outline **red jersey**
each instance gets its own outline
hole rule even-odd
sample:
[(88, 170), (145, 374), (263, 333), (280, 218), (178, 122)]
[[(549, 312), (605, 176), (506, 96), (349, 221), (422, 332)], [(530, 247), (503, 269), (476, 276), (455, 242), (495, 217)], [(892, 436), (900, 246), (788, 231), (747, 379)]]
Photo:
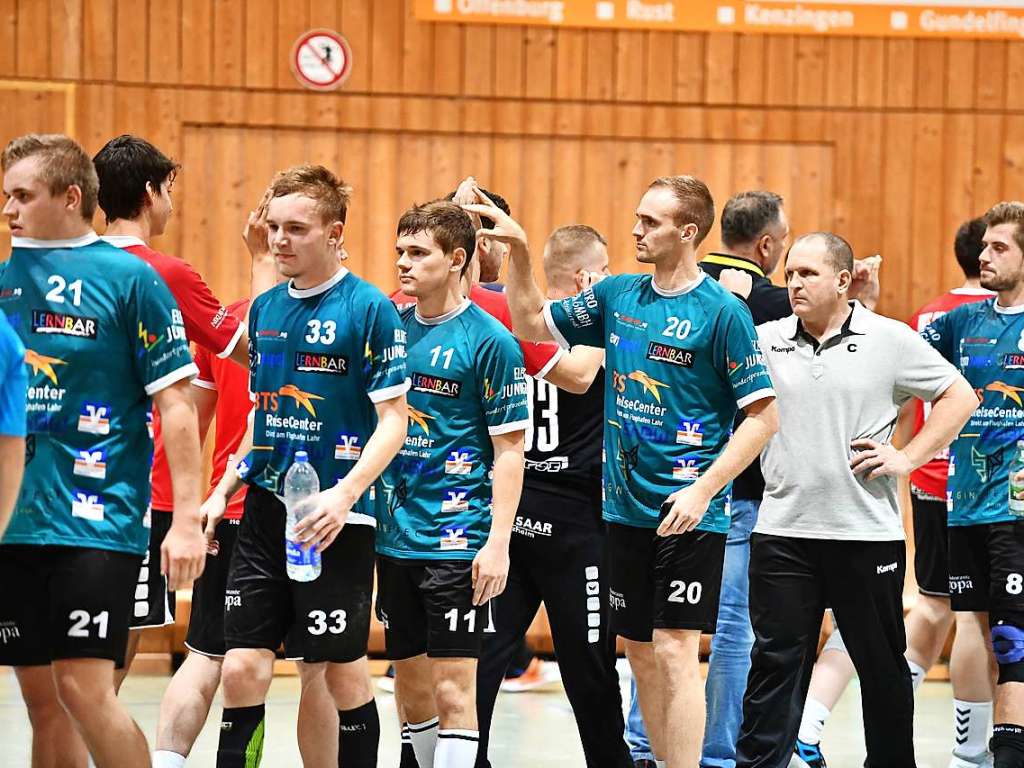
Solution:
[[(992, 297), (992, 293), (983, 289), (959, 288), (942, 295), (925, 305), (912, 316), (909, 323), (915, 331), (921, 332), (935, 319), (964, 304), (980, 301)], [(945, 500), (949, 455), (948, 448), (944, 448), (930, 461), (910, 474), (910, 481), (915, 488), (935, 498)], [(930, 410), (930, 404), (917, 400), (914, 405), (914, 435), (919, 432)]]
[[(554, 342), (535, 343), (517, 339), (524, 356), (526, 373), (534, 378), (543, 378), (554, 366), (564, 351)], [(503, 292), (494, 291), (478, 285), (473, 285), (469, 294), (470, 299), (512, 332), (512, 321), (507, 299)], [(397, 290), (389, 297), (399, 310), (416, 304), (416, 298), (403, 294), (401, 290)]]
[[(252, 408), (248, 392), (248, 371), (230, 360), (216, 357), (203, 348), (197, 348), (194, 360), (200, 372), (192, 382), (194, 386), (216, 391), (217, 397), (215, 416), (215, 441), (213, 454), (210, 490), (214, 488), (223, 476), (228, 464), (246, 432), (248, 415)], [(242, 517), (247, 485), (243, 487), (230, 499), (224, 519), (238, 519)], [(249, 302), (248, 298), (228, 306), (228, 313), (237, 318), (244, 318)]]
[[(238, 317), (233, 317), (214, 295), (199, 273), (184, 260), (151, 249), (139, 238), (128, 236), (106, 236), (104, 240), (131, 253), (150, 264), (164, 280), (177, 303), (183, 319), (188, 340), (220, 357), (228, 357), (245, 329)], [(152, 492), (151, 505), (153, 510), (170, 511), (174, 508), (170, 473), (162, 441), (158, 414), (154, 407), (152, 423), (154, 451), (151, 479)]]

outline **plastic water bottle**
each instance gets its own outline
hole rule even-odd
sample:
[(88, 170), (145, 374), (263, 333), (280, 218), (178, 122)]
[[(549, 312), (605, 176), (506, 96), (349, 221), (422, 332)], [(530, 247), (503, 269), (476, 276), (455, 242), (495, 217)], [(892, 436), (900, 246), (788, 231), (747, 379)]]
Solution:
[(1013, 515), (1024, 517), (1024, 500), (1017, 499), (1016, 495), (1024, 490), (1024, 484), (1015, 482), (1014, 477), (1017, 473), (1024, 469), (1024, 440), (1017, 442), (1017, 454), (1010, 464), (1009, 473), (1009, 510)]
[(308, 510), (302, 507), (302, 503), (320, 491), (319, 479), (315, 470), (309, 462), (308, 455), (305, 451), (296, 451), (295, 460), (285, 476), (284, 491), (286, 514), (285, 545), (287, 575), (293, 580), (301, 582), (314, 581), (321, 573), (321, 557), (318, 551), (311, 549), (304, 549), (296, 539), (294, 532), (295, 526), (305, 515)]

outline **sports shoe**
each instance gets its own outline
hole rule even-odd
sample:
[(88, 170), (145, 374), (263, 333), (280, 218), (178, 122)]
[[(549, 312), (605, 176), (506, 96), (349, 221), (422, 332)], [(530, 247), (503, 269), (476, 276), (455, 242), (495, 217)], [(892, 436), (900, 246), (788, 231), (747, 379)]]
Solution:
[(789, 768), (827, 768), (825, 760), (818, 744), (811, 745), (798, 739), (794, 748), (794, 753), (789, 764)]
[(503, 680), (500, 686), (501, 691), (509, 693), (519, 693), (551, 686), (562, 681), (557, 663), (551, 662), (544, 662), (535, 657), (531, 661), (524, 673), (517, 677)]
[(394, 693), (395, 687), (395, 670), (393, 665), (389, 665), (386, 673), (377, 679), (377, 687), (383, 691), (391, 693)]
[(986, 751), (972, 758), (963, 757), (954, 752), (949, 764), (949, 768), (993, 768), (993, 757), (991, 753)]

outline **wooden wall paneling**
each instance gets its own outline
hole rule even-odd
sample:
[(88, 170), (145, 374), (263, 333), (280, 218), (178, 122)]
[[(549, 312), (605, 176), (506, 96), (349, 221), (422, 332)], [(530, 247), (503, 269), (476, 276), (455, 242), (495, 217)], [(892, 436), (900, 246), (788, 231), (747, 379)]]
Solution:
[(50, 18), (54, 21), (49, 25), (50, 43), (50, 75), (55, 78), (72, 79), (80, 77), (82, 69), (83, 0), (50, 0)]
[(148, 81), (152, 83), (169, 84), (177, 84), (181, 82), (181, 37), (182, 29), (181, 6), (176, 2), (153, 2), (150, 7), (148, 22)]
[(114, 77), (116, 52), (114, 43), (115, 27), (115, 0), (84, 0), (82, 19), (82, 77), (88, 80), (108, 80)]
[(1021, 190), (1024, 190), (1024, 120), (1012, 117), (1006, 117), (1004, 128), (1004, 137), (1002, 147), (1003, 186), (999, 196), (1000, 200), (1013, 199), (1019, 199), (1022, 195)]
[(835, 37), (827, 39), (826, 46), (827, 51), (826, 64), (826, 88), (824, 105), (832, 107), (852, 107), (856, 102), (856, 41), (852, 38)]
[(754, 35), (740, 35), (738, 39), (736, 80), (736, 103), (744, 105), (764, 104), (766, 89), (766, 36)]
[(856, 107), (882, 107), (885, 102), (886, 62), (886, 40), (879, 38), (864, 38), (856, 40)]
[(1006, 72), (1005, 109), (1019, 110), (1024, 107), (1024, 43), (1018, 41), (1008, 42), (1006, 48)]
[[(461, 172), (461, 166), (460, 137), (453, 133), (436, 133), (431, 136), (428, 148), (430, 168), (426, 192), (428, 199), (435, 199), (446, 195), (455, 190), (459, 182), (464, 178)], [(403, 167), (401, 172), (402, 178), (406, 175)]]
[(464, 34), (463, 27), (438, 23), (434, 29), (433, 64), (432, 68), (434, 75), (432, 87), (432, 94), (456, 96), (462, 93)]
[(733, 138), (737, 140), (733, 147), (733, 174), (730, 187), (726, 191), (727, 195), (744, 190), (763, 189), (765, 185), (765, 172), (767, 164), (765, 154), (766, 146), (759, 141), (763, 138), (765, 123), (768, 118), (765, 109), (736, 109), (736, 131)]
[[(944, 188), (944, 165), (936, 160), (942, 156), (943, 146), (944, 120), (940, 113), (917, 113), (914, 118), (912, 193), (903, 204), (904, 214), (912, 218), (911, 244), (912, 252), (906, 255), (914, 265), (913, 280), (909, 285), (910, 299), (904, 314), (908, 315), (936, 295), (940, 288), (941, 270), (923, 268), (917, 265), (928, 264), (942, 252), (944, 217), (944, 203), (942, 197), (935, 192)], [(895, 198), (892, 203), (899, 204)]]
[(555, 205), (555, 180), (552, 173), (552, 155), (554, 143), (551, 138), (533, 138), (524, 140), (522, 171), (522, 192), (517, 207), (521, 212), (520, 222), (527, 234), (530, 243), (534, 244), (536, 257), (541, 256), (543, 244), (552, 228), (552, 210)]
[[(631, 249), (624, 257), (621, 244), (613, 240), (609, 225), (612, 217), (614, 202), (612, 193), (613, 149), (613, 142), (605, 139), (581, 141), (583, 152), (582, 158), (578, 223), (586, 224), (600, 231), (608, 241), (608, 247), (613, 266), (613, 271), (622, 271), (623, 258), (628, 260), (632, 258)], [(630, 214), (640, 197), (641, 190), (622, 190), (621, 194), (627, 203)]]
[(947, 45), (945, 40), (918, 40), (915, 45), (915, 98), (914, 105), (918, 108), (934, 109), (943, 107), (945, 100)]
[(339, 32), (345, 36), (353, 50), (353, 64), (352, 73), (343, 88), (349, 92), (365, 92), (370, 90), (371, 81), (372, 47), (372, 26), (374, 22), (372, 11), (372, 0), (343, 0), (341, 10), (341, 20)]
[(110, 138), (115, 135), (114, 130), (115, 123), (114, 100), (115, 87), (111, 85), (79, 85), (76, 89), (76, 138), (89, 153), (93, 154)]
[(910, 108), (914, 106), (914, 93), (915, 83), (914, 79), (915, 47), (916, 41), (899, 38), (885, 40), (886, 56), (886, 65), (884, 83), (884, 103), (889, 108)]
[[(614, 98), (618, 101), (640, 101), (645, 93), (646, 45), (647, 32), (638, 31), (619, 31), (614, 34)], [(667, 68), (671, 72), (671, 62)]]
[(555, 48), (555, 98), (560, 99), (581, 99), (585, 94), (586, 36), (585, 31), (573, 29), (560, 29), (556, 31)]
[[(402, 92), (413, 94), (425, 94), (431, 91), (435, 74), (434, 66), (434, 52), (435, 32), (443, 27), (450, 27), (450, 25), (431, 25), (419, 22), (413, 17), (413, 0), (406, 0), (404, 12), (402, 62)], [(461, 35), (462, 27), (453, 28)]]
[(399, 214), (406, 204), (399, 180), (400, 159), (398, 155), (399, 140), (397, 134), (391, 133), (370, 134), (368, 141), (369, 155), (365, 191), (362, 197), (366, 206), (367, 216), (364, 234), (361, 261), (354, 262), (360, 275), (382, 288), (396, 285), (392, 255), (394, 251), (394, 229)]
[(523, 144), (525, 139), (520, 136), (496, 136), (493, 141), (493, 149), (490, 179), (488, 188), (505, 198), (513, 212), (513, 216), (521, 219), (528, 204), (523, 186)]
[(524, 31), (519, 28), (507, 26), (499, 26), (494, 31), (493, 66), (494, 78), (493, 95), (512, 98), (520, 98), (524, 92), (524, 64), (523, 60), (524, 42)]
[(232, 286), (215, 282), (210, 268), (212, 259), (207, 243), (210, 222), (219, 215), (216, 208), (212, 206), (206, 192), (212, 182), (211, 165), (217, 147), (208, 132), (198, 127), (192, 127), (185, 130), (182, 158), (184, 166), (181, 176), (175, 186), (174, 198), (178, 213), (171, 221), (171, 230), (179, 229), (180, 255), (188, 261), (202, 273), (214, 292), (222, 299), (235, 295), (231, 290)]
[(30, 2), (17, 2), (16, 39), (17, 52), (16, 67), (16, 74), (20, 77), (44, 78), (50, 76), (50, 36), (48, 31), (50, 22), (49, 3), (34, 0)]
[(968, 109), (974, 106), (975, 74), (976, 68), (976, 42), (969, 40), (949, 40), (947, 44), (946, 88), (945, 107), (955, 109)]
[(803, 106), (817, 106), (824, 102), (825, 90), (825, 61), (826, 51), (824, 38), (800, 36), (797, 40), (796, 63), (796, 104)]
[[(366, 266), (370, 258), (368, 244), (370, 223), (387, 214), (371, 209), (370, 190), (370, 154), (369, 147), (371, 134), (364, 131), (340, 131), (335, 134), (340, 150), (340, 162), (338, 171), (353, 188), (344, 233), (344, 247), (349, 256), (346, 266), (355, 271), (362, 277), (366, 277)], [(392, 289), (398, 285), (392, 271), (390, 281), (379, 285), (382, 290)], [(393, 253), (393, 239), (386, 254), (378, 254), (379, 259), (390, 258)], [(398, 224), (396, 219), (391, 225)]]
[(244, 9), (245, 63), (244, 82), (246, 88), (272, 88), (275, 82), (277, 51), (277, 38), (272, 20), (276, 18), (276, 0), (246, 0)]
[[(298, 37), (309, 29), (309, 9), (307, 5), (293, 2), (289, 0), (277, 0), (276, 9), (276, 73), (275, 84), (278, 89), (295, 91), (302, 90), (303, 86), (296, 80), (291, 67), (291, 51)], [(374, 51), (381, 50), (386, 46), (395, 66), (399, 66), (399, 57), (394, 56), (394, 51), (401, 50), (399, 46), (394, 45), (394, 41), (383, 39), (378, 42), (375, 38)], [(390, 8), (394, 5), (389, 2), (384, 4)]]
[[(582, 207), (583, 187), (583, 167), (585, 148), (584, 142), (574, 139), (559, 138), (554, 140), (552, 144), (551, 175), (552, 216), (549, 229), (575, 223), (584, 223)], [(536, 253), (541, 243), (536, 240), (531, 240)], [(551, 232), (544, 233), (545, 238)]]
[(494, 53), (496, 44), (495, 39), (496, 32), (494, 26), (482, 26), (472, 25), (466, 27), (463, 54), (463, 78), (464, 96), (491, 96), (495, 91), (495, 68)]
[[(974, 215), (972, 190), (975, 150), (975, 121), (972, 115), (961, 113), (951, 113), (944, 115), (942, 145), (942, 161), (943, 175), (940, 199), (943, 204), (942, 216), (937, 221), (940, 236), (941, 250), (943, 256), (951, 251), (956, 226)], [(957, 266), (948, 259), (942, 259), (941, 276), (944, 285), (959, 274)], [(925, 259), (935, 259), (935, 252), (921, 255)]]
[(65, 106), (66, 101), (64, 92), (57, 90), (41, 90), (27, 82), (23, 88), (0, 88), (0, 96), (7, 106), (7, 118), (0, 122), (0, 148), (4, 147), (11, 139), (30, 132), (65, 132), (66, 120)]
[[(915, 258), (917, 251), (913, 237), (915, 120), (912, 114), (894, 112), (883, 117), (885, 142), (883, 148), (883, 160), (885, 171), (880, 180), (880, 194), (882, 202), (882, 242), (880, 250), (883, 260), (880, 275), (880, 304), (899, 319), (910, 319), (910, 285), (925, 276), (917, 273)], [(926, 274), (934, 270), (923, 270)]]
[(883, 243), (882, 197), (879, 193), (880, 181), (887, 173), (894, 172), (883, 165), (883, 153), (885, 141), (883, 113), (871, 111), (856, 113), (852, 120), (856, 138), (850, 145), (838, 148), (840, 152), (851, 154), (854, 175), (848, 178), (848, 195), (851, 202), (851, 214), (844, 232), (860, 257), (880, 253)]
[(976, 69), (975, 108), (987, 110), (1003, 109), (1006, 103), (1007, 55), (1008, 43), (1003, 41), (978, 41), (976, 48)]
[(0, 0), (0, 73), (4, 76), (13, 76), (17, 74), (17, 0)]
[(556, 30), (540, 27), (534, 27), (526, 30), (524, 34), (524, 43), (525, 87), (524, 96), (531, 99), (550, 99), (554, 94), (556, 76), (555, 71), (556, 58), (555, 54)]
[(310, 28), (324, 28), (340, 32), (342, 0), (308, 0), (308, 14)]
[[(606, 192), (610, 199), (604, 231), (610, 250), (614, 249), (618, 254), (627, 254), (632, 258), (634, 251), (634, 240), (631, 233), (635, 221), (634, 210), (651, 179), (647, 177), (646, 170), (647, 166), (646, 155), (648, 144), (643, 141), (614, 141), (610, 148), (612, 173), (608, 180), (609, 187)], [(626, 271), (620, 268), (612, 271)]]
[[(979, 114), (974, 116), (975, 127), (974, 156), (971, 185), (972, 195), (971, 216), (980, 216), (992, 205), (1003, 198), (1003, 169), (1004, 125), (1008, 118), (998, 114)], [(1019, 194), (1019, 188), (1013, 192)]]
[(674, 55), (675, 59), (674, 100), (681, 103), (698, 103), (704, 101), (706, 47), (707, 35), (696, 33), (676, 33), (673, 35), (675, 42)]
[(791, 105), (797, 102), (797, 38), (792, 35), (773, 35), (766, 38), (764, 91), (764, 103), (772, 105)]
[(811, 231), (830, 231), (833, 226), (831, 212), (831, 180), (832, 150), (829, 145), (823, 143), (816, 145), (803, 145), (807, 148), (794, 154), (791, 169), (791, 190), (784, 203), (789, 220), (792, 238)]
[(149, 76), (149, 12), (150, 0), (117, 0), (115, 25), (116, 77), (119, 82), (136, 83), (148, 82)]
[(586, 50), (585, 89), (584, 97), (589, 100), (606, 101), (615, 97), (615, 32), (601, 30), (586, 30), (587, 46)]
[(245, 47), (246, 49), (245, 0), (217, 0), (214, 5), (214, 13), (212, 18), (214, 43), (213, 50), (213, 84), (219, 86), (241, 87), (245, 81), (247, 65)]
[[(851, 224), (858, 214), (853, 209), (851, 194), (852, 187), (861, 181), (854, 164), (853, 147), (857, 140), (855, 119), (852, 112), (844, 111), (831, 111), (825, 119), (826, 135), (836, 148), (832, 166), (832, 177), (834, 194), (832, 211), (833, 215), (832, 227), (835, 232), (848, 237), (851, 229)], [(857, 243), (851, 243), (856, 250)]]
[(491, 136), (468, 135), (461, 135), (458, 144), (460, 151), (459, 170), (456, 175), (459, 181), (466, 177), (471, 175), (475, 177), (480, 185), (486, 189), (492, 176), (493, 140)]
[[(181, 42), (182, 49), (181, 70), (181, 82), (186, 85), (210, 85), (213, 81), (212, 63), (213, 59), (213, 43), (212, 34), (213, 0), (181, 0), (181, 17), (182, 21)], [(272, 17), (264, 22), (269, 25), (276, 25), (276, 20)]]
[(643, 98), (645, 102), (665, 103), (676, 99), (676, 80), (678, 69), (676, 58), (676, 41), (682, 36), (675, 33), (667, 32), (653, 31), (647, 33), (645, 49), (646, 55)]
[(705, 82), (704, 87), (704, 98), (708, 104), (732, 104), (736, 97), (736, 86), (737, 62), (736, 57), (738, 36), (734, 33), (713, 32), (707, 34), (704, 61)]

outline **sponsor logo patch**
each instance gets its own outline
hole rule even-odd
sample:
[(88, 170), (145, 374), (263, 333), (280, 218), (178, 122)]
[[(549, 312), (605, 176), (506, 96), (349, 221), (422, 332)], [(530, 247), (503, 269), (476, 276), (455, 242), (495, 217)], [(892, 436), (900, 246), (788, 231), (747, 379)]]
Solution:
[(78, 456), (74, 462), (73, 474), (94, 479), (106, 479), (106, 453), (103, 449), (94, 451), (86, 450), (78, 450)]
[(682, 457), (675, 460), (672, 473), (673, 479), (680, 480), (696, 480), (699, 476), (699, 469), (696, 459), (686, 457)]
[(442, 513), (451, 513), (464, 512), (469, 510), (468, 491), (463, 489), (446, 490), (447, 498), (442, 501), (441, 509)]
[(295, 353), (294, 371), (301, 372), (324, 373), (338, 375), (348, 375), (348, 357), (341, 355), (334, 355), (330, 354), (299, 351)]
[(1006, 369), (1024, 369), (1024, 353), (1008, 353), (1002, 356), (1002, 367)]
[(441, 551), (460, 550), (467, 550), (469, 542), (466, 536), (463, 528), (450, 527), (442, 529), (444, 530), (439, 542), (439, 547)]
[(41, 310), (32, 310), (32, 333), (47, 334), (56, 334), (95, 340), (97, 336), (97, 319), (95, 318)]
[(359, 446), (359, 437), (355, 435), (339, 434), (335, 450), (334, 456), (336, 460), (353, 461), (358, 461), (361, 455), (361, 446)]
[(108, 435), (110, 431), (109, 415), (110, 411), (109, 406), (95, 403), (84, 403), (79, 415), (77, 428), (79, 432), (97, 435)]
[(441, 377), (414, 372), (411, 377), (411, 386), (414, 391), (437, 395), (453, 399), (460, 397), (462, 382)]
[(703, 438), (702, 423), (695, 421), (681, 421), (676, 433), (676, 443), (698, 447), (702, 446)]
[(103, 497), (98, 494), (92, 494), (77, 490), (73, 490), (73, 496), (71, 510), (72, 516), (89, 520), (95, 522), (99, 522), (103, 520), (105, 507)]
[(693, 351), (681, 348), (655, 341), (651, 341), (648, 346), (646, 356), (649, 360), (666, 363), (687, 368), (692, 368), (694, 360), (694, 355)]
[(445, 464), (445, 474), (463, 475), (467, 475), (471, 473), (473, 468), (470, 451), (466, 450), (454, 450), (450, 452)]

